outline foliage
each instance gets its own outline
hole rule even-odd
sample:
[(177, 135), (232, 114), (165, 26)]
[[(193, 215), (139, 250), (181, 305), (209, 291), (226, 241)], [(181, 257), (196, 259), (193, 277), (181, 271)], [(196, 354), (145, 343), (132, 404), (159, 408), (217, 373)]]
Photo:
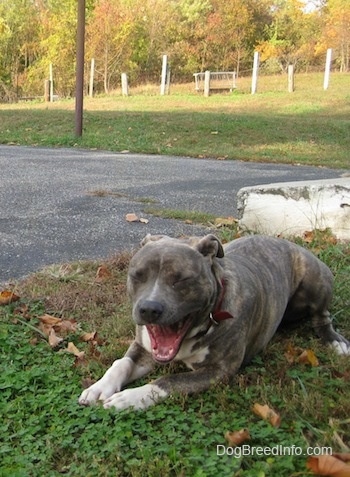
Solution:
[[(334, 47), (334, 64), (342, 71), (348, 71), (350, 59), (350, 3), (346, 0), (329, 0), (319, 3), (313, 11), (306, 10), (303, 0), (195, 0), (173, 0), (166, 3), (162, 0), (88, 0), (86, 10), (86, 72), (89, 67), (91, 58), (95, 58), (96, 72), (95, 90), (107, 92), (119, 85), (121, 72), (126, 72), (134, 83), (159, 80), (161, 55), (169, 54), (173, 81), (188, 81), (194, 72), (209, 70), (242, 72), (247, 73), (251, 71), (252, 55), (255, 49), (261, 51), (262, 62), (267, 61), (271, 71), (271, 65), (278, 64), (280, 70), (285, 71), (289, 63), (296, 65), (301, 71), (323, 63), (326, 48)], [(21, 95), (42, 95), (43, 82), (48, 76), (49, 64), (53, 64), (55, 91), (59, 96), (71, 96), (74, 92), (75, 74), (75, 57), (77, 0), (44, 0), (36, 2), (29, 0), (0, 1), (0, 98), (12, 100)]]

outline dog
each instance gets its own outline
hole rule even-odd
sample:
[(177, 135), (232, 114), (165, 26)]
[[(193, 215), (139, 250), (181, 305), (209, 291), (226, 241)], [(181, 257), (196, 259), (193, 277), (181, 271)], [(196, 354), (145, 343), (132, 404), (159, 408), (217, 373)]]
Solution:
[[(136, 327), (136, 337), (123, 358), (116, 360), (101, 379), (82, 392), (78, 402), (82, 405), (90, 405), (102, 400), (104, 408), (114, 407), (119, 410), (127, 408), (144, 409), (174, 393), (194, 393), (206, 390), (214, 383), (228, 380), (268, 344), (281, 323), (310, 319), (313, 329), (325, 344), (331, 344), (339, 354), (350, 354), (350, 343), (333, 329), (328, 309), (332, 296), (333, 276), (328, 267), (307, 250), (286, 240), (264, 236), (250, 236), (237, 239), (223, 246), (213, 234), (200, 238), (194, 237), (181, 239), (147, 235), (131, 260), (128, 273), (127, 286), (133, 307), (132, 312)], [(131, 389), (123, 389), (125, 385), (149, 373), (157, 363), (163, 364), (174, 361), (182, 361), (192, 371), (163, 376), (150, 383)]]

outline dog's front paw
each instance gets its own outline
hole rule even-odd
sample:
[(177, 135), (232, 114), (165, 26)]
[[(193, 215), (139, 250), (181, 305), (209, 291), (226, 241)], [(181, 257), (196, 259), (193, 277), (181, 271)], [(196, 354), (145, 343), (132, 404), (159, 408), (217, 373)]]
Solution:
[(337, 354), (342, 355), (350, 355), (350, 343), (344, 337), (343, 339), (338, 341), (334, 340), (331, 344), (331, 346), (335, 351)]
[(104, 401), (108, 398), (114, 394), (115, 390), (114, 386), (112, 386), (102, 378), (94, 384), (88, 388), (84, 390), (80, 396), (78, 401), (80, 405), (84, 405), (86, 406), (95, 404), (99, 401)]
[(146, 385), (132, 389), (128, 389), (114, 394), (112, 396), (105, 400), (103, 404), (104, 408), (109, 408), (114, 407), (119, 410), (122, 410), (131, 407), (135, 409), (145, 409), (155, 404), (159, 401), (167, 396), (167, 393), (158, 386), (154, 384), (146, 384)]

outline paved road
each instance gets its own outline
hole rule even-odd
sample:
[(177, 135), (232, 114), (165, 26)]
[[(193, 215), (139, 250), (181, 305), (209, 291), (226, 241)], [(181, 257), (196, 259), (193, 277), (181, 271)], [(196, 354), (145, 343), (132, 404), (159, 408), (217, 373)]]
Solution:
[[(50, 264), (82, 259), (109, 257), (113, 252), (136, 246), (146, 233), (163, 233), (171, 235), (203, 233), (203, 229), (176, 221), (158, 218), (142, 213), (145, 199), (155, 201), (156, 207), (206, 212), (221, 216), (236, 215), (236, 193), (241, 187), (265, 183), (339, 177), (344, 171), (310, 167), (247, 163), (236, 161), (222, 161), (146, 155), (118, 154), (107, 152), (70, 149), (53, 149), (7, 146), (0, 146), (0, 282), (16, 279)], [(133, 212), (149, 219), (147, 224), (125, 222), (125, 215)]]

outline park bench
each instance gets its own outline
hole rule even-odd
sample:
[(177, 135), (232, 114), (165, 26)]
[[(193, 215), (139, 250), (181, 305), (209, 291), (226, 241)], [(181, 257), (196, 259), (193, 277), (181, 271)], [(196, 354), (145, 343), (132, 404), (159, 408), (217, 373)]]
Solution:
[[(209, 72), (210, 77), (209, 90), (226, 90), (233, 91), (236, 87), (236, 72)], [(195, 83), (195, 91), (204, 91), (205, 77), (205, 71), (200, 73), (194, 73)]]

